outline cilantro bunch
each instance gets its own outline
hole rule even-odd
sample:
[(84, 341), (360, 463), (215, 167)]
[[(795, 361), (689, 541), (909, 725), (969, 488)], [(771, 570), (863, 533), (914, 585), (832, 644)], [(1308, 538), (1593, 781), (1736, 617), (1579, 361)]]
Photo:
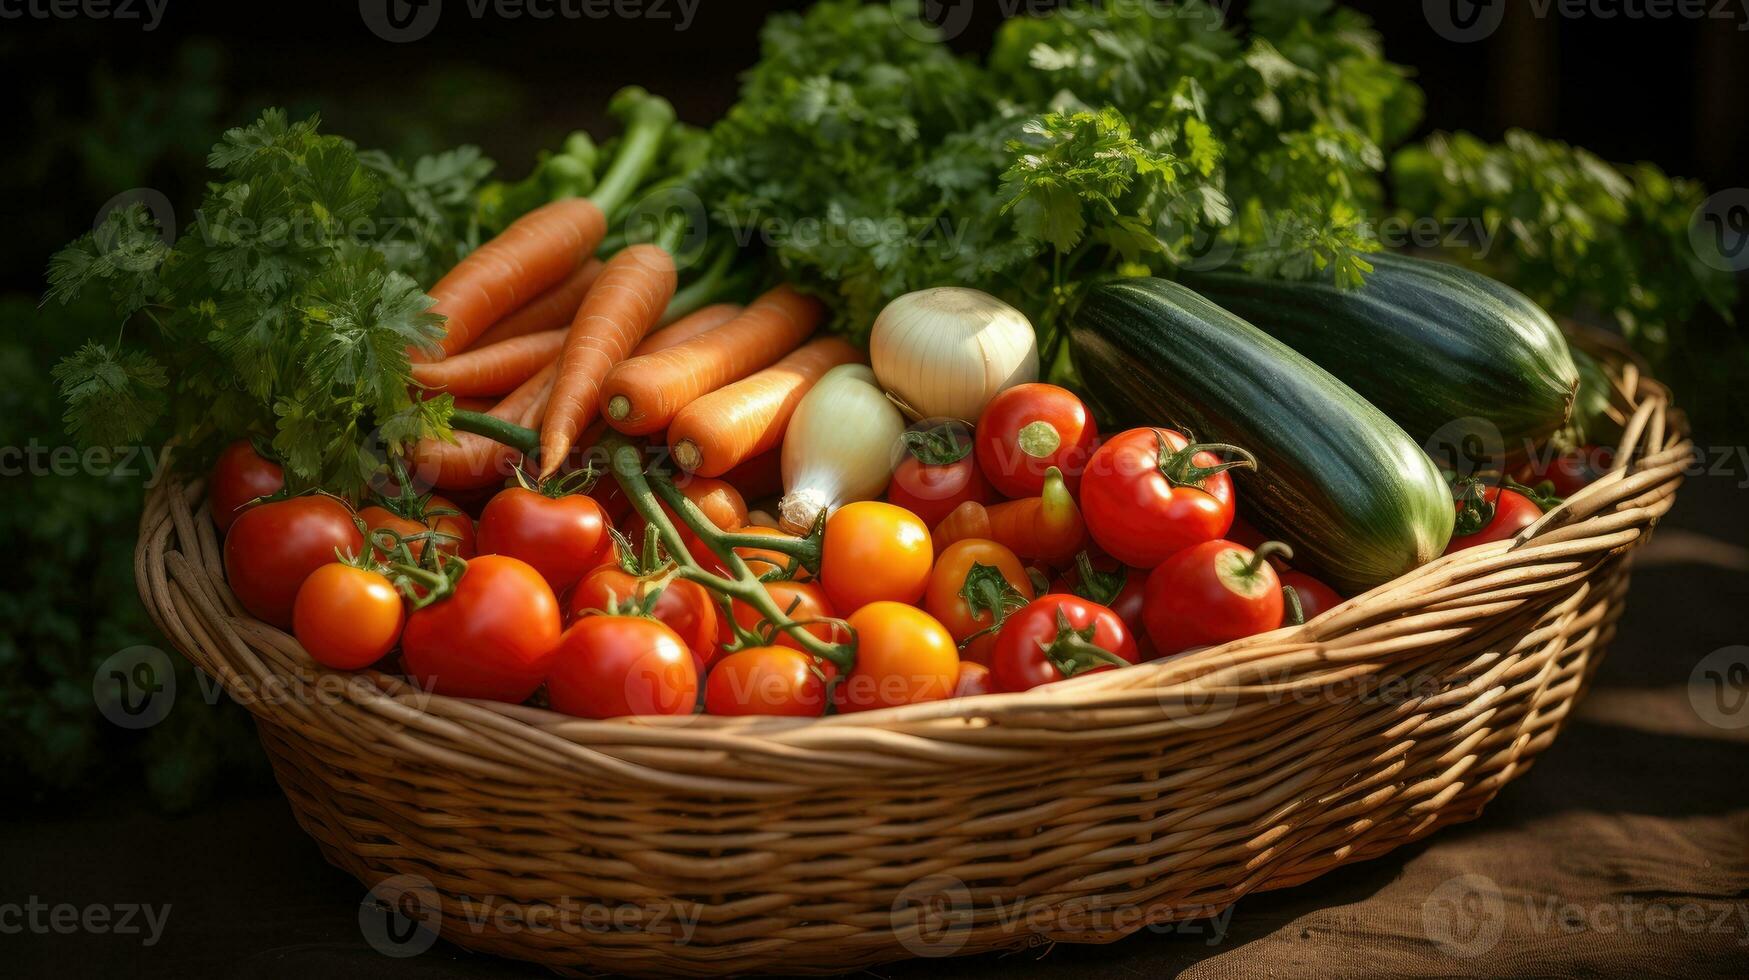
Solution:
[(1059, 321), (1087, 281), (1121, 271), (1163, 273), (1227, 253), (1260, 274), (1326, 275), (1354, 285), (1369, 268), (1363, 255), (1379, 247), (1365, 216), (1382, 208), (1386, 149), (1418, 125), (1422, 99), (1404, 70), (1383, 60), (1378, 39), (1362, 17), (1327, 0), (1257, 0), (1249, 35), (1235, 29), (1205, 0), (1114, 0), (1070, 3), (1052, 14), (1006, 21), (984, 66), (951, 53), (908, 0), (883, 5), (826, 0), (802, 15), (779, 15), (765, 28), (761, 60), (745, 77), (740, 100), (713, 132), (718, 152), (702, 174), (702, 197), (751, 244), (766, 244), (782, 273), (835, 298), (841, 330), (863, 333), (886, 300), (909, 289), (974, 282), (1018, 304), (1047, 328)]
[(319, 133), (317, 118), (291, 123), (282, 111), (268, 110), (253, 125), (227, 131), (207, 160), (219, 174), (192, 220), (174, 242), (142, 205), (114, 211), (94, 230), (52, 257), (48, 298), (64, 303), (84, 294), (105, 296), (124, 324), (114, 343), (91, 341), (53, 371), (67, 402), (66, 425), (85, 444), (122, 445), (169, 433), (198, 450), (247, 432), (266, 434), (294, 480), (344, 493), (358, 490), (376, 467), (373, 449), (448, 432), (449, 397), (421, 401), (410, 395), (409, 348), (432, 348), (442, 328), (419, 284), (433, 279), (475, 244), (472, 196), (493, 165), (471, 147), (421, 159), (405, 169), (382, 153), (362, 153), (347, 140)]

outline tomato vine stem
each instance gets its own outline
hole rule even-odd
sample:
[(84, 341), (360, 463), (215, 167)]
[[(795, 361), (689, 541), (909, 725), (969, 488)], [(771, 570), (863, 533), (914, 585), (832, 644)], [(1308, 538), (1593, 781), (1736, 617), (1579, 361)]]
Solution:
[[(817, 566), (819, 550), (818, 535), (793, 541), (772, 536), (742, 535), (718, 530), (705, 514), (661, 473), (646, 473), (640, 449), (616, 436), (604, 443), (614, 476), (634, 508), (657, 533), (677, 566), (676, 575), (732, 600), (751, 606), (765, 621), (797, 642), (807, 653), (837, 667), (841, 675), (848, 673), (855, 663), (855, 636), (848, 625), (838, 621), (851, 636), (849, 644), (829, 644), (807, 629), (807, 624), (792, 620), (777, 605), (763, 584), (734, 549), (738, 547), (753, 547), (782, 552), (805, 562), (810, 555)], [(725, 564), (731, 576), (718, 575), (700, 566), (691, 554), (663, 503)]]

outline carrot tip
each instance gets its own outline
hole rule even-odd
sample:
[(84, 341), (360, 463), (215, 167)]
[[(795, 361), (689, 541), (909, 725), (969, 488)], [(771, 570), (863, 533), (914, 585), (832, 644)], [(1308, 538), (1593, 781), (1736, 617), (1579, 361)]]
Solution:
[(607, 413), (612, 419), (622, 421), (629, 416), (632, 406), (629, 398), (624, 395), (614, 395), (609, 401), (607, 408)]
[(672, 452), (676, 463), (682, 468), (690, 472), (698, 469), (703, 463), (702, 453), (696, 443), (689, 439), (681, 441), (673, 447)]

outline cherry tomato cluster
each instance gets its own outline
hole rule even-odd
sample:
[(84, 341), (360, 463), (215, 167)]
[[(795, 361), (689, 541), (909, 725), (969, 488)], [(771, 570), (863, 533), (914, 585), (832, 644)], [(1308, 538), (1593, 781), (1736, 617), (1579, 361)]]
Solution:
[(806, 538), (762, 525), (733, 482), (692, 477), (644, 485), (641, 469), (616, 479), (513, 485), (477, 502), (478, 522), (458, 503), (394, 483), (357, 509), (331, 496), (284, 494), (280, 469), (245, 442), (229, 447), (213, 473), (212, 500), (232, 592), (251, 615), (294, 632), (315, 660), (339, 670), (386, 664), (435, 694), (513, 702), (542, 698), (555, 710), (587, 718), (692, 713), (813, 717), (987, 693), (1015, 692), (1263, 632), (1341, 602), (1326, 586), (1283, 565), (1286, 548), (1246, 537), (1228, 470), (1250, 462), (1238, 447), (1198, 444), (1173, 429), (1138, 428), (1104, 438), (1081, 399), (1059, 386), (1026, 383), (997, 395), (976, 421), (922, 422), (908, 434), (885, 499), (842, 505)]

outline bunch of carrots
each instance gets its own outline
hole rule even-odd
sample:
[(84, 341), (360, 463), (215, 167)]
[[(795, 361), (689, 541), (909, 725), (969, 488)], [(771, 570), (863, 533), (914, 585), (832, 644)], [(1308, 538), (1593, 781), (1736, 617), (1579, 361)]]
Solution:
[(694, 284), (679, 291), (674, 245), (684, 227), (668, 225), (653, 242), (628, 245), (603, 262), (597, 258), (613, 202), (597, 195), (560, 200), (532, 210), (461, 262), (430, 290), (447, 325), (441, 358), (414, 365), (414, 377), (429, 395), (448, 393), (457, 399), (454, 442), (423, 439), (412, 452), (417, 471), (437, 487), (455, 491), (499, 484), (535, 447), (528, 438), (503, 441), (511, 426), (538, 431), (538, 474), (550, 477), (610, 426), (632, 437), (666, 433), (675, 460), (684, 470), (706, 477), (717, 477), (777, 447), (799, 400), (827, 370), (862, 357), (840, 338), (810, 339), (825, 318), (823, 304), (782, 285), (744, 306), (714, 301), (725, 289), (728, 252)]

